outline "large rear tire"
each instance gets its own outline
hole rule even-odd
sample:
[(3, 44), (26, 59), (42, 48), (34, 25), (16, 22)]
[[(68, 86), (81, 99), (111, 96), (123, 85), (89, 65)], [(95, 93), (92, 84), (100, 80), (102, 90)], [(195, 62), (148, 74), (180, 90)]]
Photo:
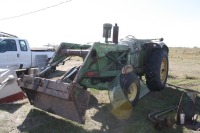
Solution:
[(122, 74), (120, 78), (120, 83), (122, 88), (123, 88), (125, 95), (130, 102), (131, 102), (132, 106), (133, 106), (138, 102), (140, 90), (140, 80), (139, 80), (137, 75), (133, 73), (128, 73), (130, 74)]
[(164, 51), (160, 49), (155, 49), (157, 50), (152, 51), (147, 62), (146, 80), (146, 83), (148, 87), (151, 91), (160, 91), (164, 89), (167, 81), (168, 73), (168, 56), (167, 52)]

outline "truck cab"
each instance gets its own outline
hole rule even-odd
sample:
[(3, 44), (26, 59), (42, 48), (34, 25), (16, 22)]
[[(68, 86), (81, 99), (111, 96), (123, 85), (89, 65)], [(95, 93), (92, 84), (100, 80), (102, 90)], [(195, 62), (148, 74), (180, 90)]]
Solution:
[(27, 40), (14, 38), (1, 38), (0, 43), (0, 58), (1, 64), (0, 62), (0, 67), (4, 67), (8, 66), (13, 67), (16, 69), (23, 68), (27, 68), (31, 66), (31, 51), (28, 44)]
[[(26, 39), (15, 38), (11, 37), (0, 37), (0, 68), (11, 67), (15, 69), (15, 70), (20, 69), (28, 69), (32, 67), (37, 67), (36, 57), (39, 55), (42, 56), (40, 55), (46, 56), (47, 59), (49, 59), (53, 56), (54, 52), (55, 51), (41, 50), (32, 51), (28, 42)], [(47, 62), (49, 61), (47, 60), (46, 60)]]

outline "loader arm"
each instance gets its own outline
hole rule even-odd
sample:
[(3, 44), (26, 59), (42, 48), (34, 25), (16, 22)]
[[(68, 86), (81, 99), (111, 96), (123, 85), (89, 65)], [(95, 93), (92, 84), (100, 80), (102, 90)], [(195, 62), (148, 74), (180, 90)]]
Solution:
[(79, 56), (83, 58), (86, 56), (89, 50), (86, 49), (88, 49), (92, 46), (91, 45), (85, 44), (86, 45), (71, 43), (61, 43), (60, 45), (49, 62), (47, 66), (44, 70), (39, 73), (39, 76), (42, 77), (48, 76), (51, 72), (53, 68), (54, 68), (61, 63), (64, 63), (67, 57), (72, 56)]
[(20, 86), (27, 96), (31, 104), (38, 108), (61, 116), (77, 122), (80, 123), (84, 123), (85, 119), (84, 117), (85, 115), (85, 111), (86, 111), (89, 100), (90, 95), (88, 91), (84, 90), (79, 84), (75, 82), (71, 83), (59, 82), (56, 81), (43, 78), (42, 77), (46, 76), (46, 74), (50, 73), (51, 69), (55, 67), (64, 61), (67, 57), (72, 56), (79, 56), (83, 58), (86, 56), (89, 51), (88, 48), (92, 47), (90, 46), (92, 45), (84, 45), (68, 43), (62, 43), (57, 50), (54, 55), (52, 59), (50, 60), (48, 65), (45, 70), (44, 70), (38, 74), (28, 75), (23, 75), (18, 81), (19, 86)]

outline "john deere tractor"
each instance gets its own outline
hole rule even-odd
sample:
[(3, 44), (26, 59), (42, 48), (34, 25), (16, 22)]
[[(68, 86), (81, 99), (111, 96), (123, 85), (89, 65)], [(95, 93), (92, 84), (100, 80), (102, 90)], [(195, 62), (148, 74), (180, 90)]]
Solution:
[[(155, 39), (137, 39), (133, 36), (128, 36), (118, 42), (118, 34), (119, 28), (116, 23), (115, 26), (107, 23), (103, 25), (103, 37), (105, 37), (105, 43), (96, 42), (89, 44), (81, 45), (83, 44), (65, 43), (61, 43), (54, 56), (49, 62), (49, 64), (44, 71), (40, 72), (36, 69), (30, 70), (30, 75), (24, 75), (18, 80), (19, 85), (27, 96), (31, 104), (46, 111), (53, 113), (80, 123), (84, 123), (85, 119), (84, 118), (90, 95), (87, 89), (92, 88), (100, 90), (108, 90), (110, 99), (112, 103), (112, 108), (116, 110), (112, 112), (116, 115), (119, 108), (125, 106), (125, 102), (134, 107), (140, 97), (143, 88), (147, 88), (151, 91), (159, 91), (164, 90), (168, 74), (168, 48), (164, 42), (163, 44), (163, 38)], [(81, 56), (84, 60), (82, 66), (75, 66), (68, 70), (61, 79), (56, 81), (43, 78), (42, 77), (51, 73), (52, 68), (55, 68), (59, 64), (67, 61), (71, 56)], [(111, 31), (113, 27), (113, 36), (112, 41), (107, 40), (111, 37)], [(70, 64), (70, 61), (67, 62)]]

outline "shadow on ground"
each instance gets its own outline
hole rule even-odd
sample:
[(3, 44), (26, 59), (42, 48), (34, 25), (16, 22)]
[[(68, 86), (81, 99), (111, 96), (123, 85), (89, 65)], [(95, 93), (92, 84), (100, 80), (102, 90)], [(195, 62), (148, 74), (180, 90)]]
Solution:
[(51, 115), (38, 109), (32, 109), (28, 114), (26, 117), (26, 118), (23, 123), (19, 126), (16, 128), (18, 128), (20, 132), (29, 132), (42, 133), (46, 132), (51, 133), (79, 133), (86, 132), (81, 125), (78, 124), (74, 122), (69, 121), (65, 119), (61, 118), (57, 116)]
[(5, 111), (10, 113), (14, 113), (16, 111), (22, 106), (28, 102), (18, 103), (12, 102), (14, 103), (6, 103), (0, 104), (0, 110)]
[[(146, 133), (157, 132), (166, 133), (170, 132), (171, 133), (175, 133), (180, 132), (178, 133), (184, 132), (183, 127), (182, 125), (176, 125), (175, 117), (176, 115), (176, 111), (174, 111), (168, 114), (167, 115), (172, 118), (172, 120), (174, 124), (172, 127), (164, 127), (159, 130), (158, 130), (154, 128), (155, 124), (151, 122), (148, 118), (148, 114), (154, 111), (165, 109), (165, 108), (173, 105), (177, 105), (183, 92), (186, 91), (183, 89), (178, 89), (169, 86), (164, 90), (160, 92), (151, 92), (141, 99), (133, 109), (133, 112), (131, 116), (128, 120), (119, 120), (117, 119), (109, 112), (107, 104), (100, 105), (95, 103), (91, 104), (96, 108), (98, 109), (98, 112), (91, 118), (98, 122), (102, 123), (102, 125), (101, 130), (93, 130), (92, 132), (97, 132), (120, 133)], [(200, 105), (200, 97), (198, 96), (197, 95), (196, 104), (196, 105)], [(196, 113), (200, 112), (200, 106), (196, 106)]]
[[(182, 89), (176, 89), (172, 87), (167, 87), (166, 89), (160, 92), (151, 92), (140, 100), (134, 108), (131, 117), (127, 120), (118, 120), (109, 112), (108, 107), (109, 104), (99, 104), (98, 100), (93, 96), (91, 96), (89, 104), (89, 109), (94, 108), (98, 110), (97, 113), (92, 116), (91, 119), (98, 122), (102, 124), (99, 130), (95, 129), (89, 131), (83, 127), (86, 125), (81, 125), (53, 115), (50, 115), (40, 110), (34, 109), (31, 110), (22, 124), (17, 128), (22, 132), (52, 132), (56, 132), (63, 133), (61, 132), (70, 133), (99, 133), (103, 132), (110, 133), (153, 133), (157, 132), (166, 133), (170, 132), (171, 133), (178, 133), (176, 132), (182, 133), (183, 129), (187, 131), (182, 125), (177, 125), (175, 124), (171, 127), (164, 127), (160, 130), (156, 130), (153, 123), (148, 119), (148, 114), (154, 111), (163, 109), (172, 105), (176, 105), (179, 101), (182, 94), (184, 90)], [(197, 104), (200, 105), (200, 99), (198, 94), (197, 100)], [(173, 111), (170, 116), (174, 117), (177, 112)], [(200, 112), (199, 105), (197, 108), (197, 112)], [(87, 125), (87, 119), (85, 123)]]

